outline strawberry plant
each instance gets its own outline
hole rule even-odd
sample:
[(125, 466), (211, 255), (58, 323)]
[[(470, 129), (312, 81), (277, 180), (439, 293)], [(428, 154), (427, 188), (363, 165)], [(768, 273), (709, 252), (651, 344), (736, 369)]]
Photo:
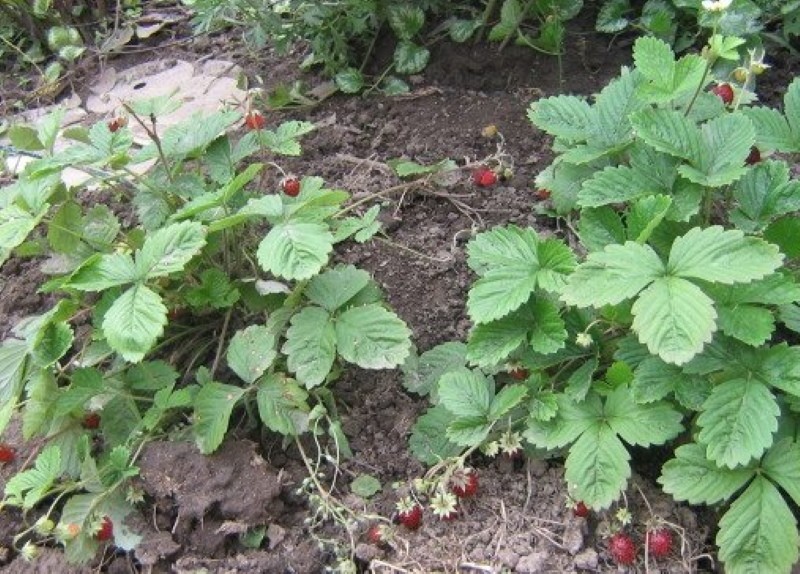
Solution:
[[(572, 244), (509, 224), (479, 233), (467, 245), (468, 264), (476, 275), (465, 305), (474, 326), (466, 343), (449, 342), (410, 358), (404, 365), (406, 388), (430, 398), (433, 406), (417, 421), (409, 444), (414, 455), (435, 468), (463, 459), (477, 449), (492, 456), (521, 436), (529, 455), (564, 456), (569, 491), (586, 506), (601, 512), (617, 501), (631, 474), (629, 446), (665, 445), (682, 436), (674, 458), (665, 464), (659, 482), (678, 500), (723, 506), (716, 542), (727, 572), (788, 571), (797, 559), (798, 532), (790, 504), (800, 503), (792, 482), (799, 471), (794, 430), (797, 420), (800, 287), (797, 276), (800, 188), (782, 154), (797, 154), (800, 119), (800, 78), (787, 88), (782, 111), (755, 104), (751, 74), (729, 82), (734, 96), (726, 102), (708, 88), (735, 63), (754, 64), (741, 39), (714, 33), (702, 53), (677, 57), (668, 44), (650, 36), (635, 41), (633, 68), (626, 68), (591, 101), (565, 94), (533, 102), (528, 113), (533, 124), (554, 137), (555, 160), (537, 177), (536, 186), (550, 191), (553, 215), (565, 219)], [(609, 551), (619, 564), (633, 563), (636, 549), (619, 535), (609, 540)], [(653, 546), (655, 555), (667, 544)]]
[[(124, 522), (141, 495), (130, 485), (141, 449), (157, 434), (191, 439), (207, 454), (221, 446), (234, 411), (290, 439), (307, 432), (328, 436), (342, 457), (349, 453), (330, 386), (347, 362), (371, 370), (399, 365), (409, 353), (409, 328), (383, 303), (381, 290), (366, 272), (349, 265), (330, 266), (329, 260), (335, 244), (352, 238), (366, 242), (378, 229), (376, 207), (362, 217), (346, 216), (347, 192), (327, 188), (318, 176), (292, 180), (292, 189), (264, 193), (258, 176), (265, 162), (285, 176), (272, 156), (300, 154), (299, 138), (314, 128), (306, 122), (286, 122), (270, 130), (264, 123), (236, 138), (232, 129), (243, 120), (237, 111), (222, 111), (160, 130), (159, 118), (180, 105), (166, 97), (124, 104), (128, 121), (67, 130), (63, 135), (75, 143), (56, 150), (61, 113), (46, 118), (35, 128), (15, 125), (9, 132), (14, 145), (40, 155), (2, 194), (0, 213), (0, 265), (13, 255), (35, 254), (44, 258), (50, 278), (40, 289), (59, 296), (53, 308), (19, 323), (0, 348), (0, 433), (18, 417), (25, 443), (36, 449), (33, 462), (8, 480), (2, 502), (59, 522), (46, 529), (38, 522), (17, 535), (20, 550), (32, 541), (63, 543), (70, 561), (87, 561), (106, 540), (127, 551), (140, 539)], [(129, 219), (92, 199), (99, 190), (124, 200), (133, 213)], [(68, 187), (60, 175), (67, 166), (85, 172), (91, 181)], [(149, 141), (135, 146), (132, 125), (138, 125)]]

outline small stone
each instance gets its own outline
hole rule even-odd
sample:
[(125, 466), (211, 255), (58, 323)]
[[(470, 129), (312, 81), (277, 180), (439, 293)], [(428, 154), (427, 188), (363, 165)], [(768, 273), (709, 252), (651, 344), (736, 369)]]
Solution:
[(576, 521), (567, 525), (563, 535), (563, 545), (568, 552), (573, 555), (577, 554), (580, 551), (584, 544), (584, 536), (582, 531), (580, 522)]
[(592, 548), (588, 548), (574, 557), (574, 564), (575, 568), (587, 570), (596, 570), (598, 566), (599, 560), (598, 553)]
[(270, 524), (267, 529), (266, 535), (269, 541), (268, 548), (272, 550), (282, 543), (286, 536), (286, 530), (282, 527), (276, 524)]
[(545, 571), (545, 569), (549, 554), (545, 552), (536, 552), (520, 558), (516, 566), (516, 571), (521, 574), (534, 574)]

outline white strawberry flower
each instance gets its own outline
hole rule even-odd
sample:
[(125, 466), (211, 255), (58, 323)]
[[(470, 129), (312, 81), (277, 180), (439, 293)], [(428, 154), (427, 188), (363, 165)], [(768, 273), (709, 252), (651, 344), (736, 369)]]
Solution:
[(712, 12), (718, 12), (726, 10), (731, 4), (733, 0), (703, 0), (702, 5), (703, 9)]

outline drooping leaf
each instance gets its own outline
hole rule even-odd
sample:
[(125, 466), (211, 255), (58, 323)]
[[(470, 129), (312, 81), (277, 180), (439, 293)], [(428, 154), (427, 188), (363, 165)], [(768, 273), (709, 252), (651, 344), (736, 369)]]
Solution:
[(402, 368), (404, 375), (403, 384), (407, 390), (421, 395), (425, 395), (436, 389), (439, 379), (444, 373), (460, 367), (464, 367), (467, 361), (467, 346), (462, 343), (451, 341), (437, 346), (423, 353), (417, 358), (412, 355), (404, 364)]
[(309, 409), (307, 402), (308, 393), (293, 380), (274, 375), (268, 375), (261, 380), (258, 385), (257, 400), (259, 414), (262, 421), (270, 430), (288, 436), (299, 435), (306, 427), (305, 416)]
[(194, 410), (193, 429), (197, 446), (203, 454), (209, 454), (216, 450), (222, 442), (227, 431), (231, 414), (235, 405), (244, 393), (244, 389), (235, 386), (214, 382), (210, 382), (201, 386), (194, 400)]
[(246, 328), (237, 332), (232, 338), (228, 347), (227, 356), (228, 365), (239, 377), (247, 383), (253, 383), (271, 366), (277, 355), (275, 334), (264, 325), (251, 325)]

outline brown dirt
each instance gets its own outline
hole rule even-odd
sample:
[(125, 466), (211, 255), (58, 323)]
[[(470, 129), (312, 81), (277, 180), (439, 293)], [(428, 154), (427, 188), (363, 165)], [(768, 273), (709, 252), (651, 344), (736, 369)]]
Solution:
[[(549, 140), (525, 119), (526, 108), (533, 99), (562, 92), (592, 94), (629, 61), (631, 49), (589, 32), (591, 22), (578, 22), (572, 30), (561, 83), (556, 59), (510, 46), (499, 55), (496, 46), (435, 45), (431, 64), (414, 83), (412, 98), (334, 97), (308, 112), (271, 115), (273, 124), (295, 116), (323, 126), (304, 140), (304, 156), (281, 164), (295, 174), (319, 175), (358, 198), (399, 183), (384, 163), (400, 156), (423, 163), (449, 159), (475, 161), (497, 152), (500, 140), (481, 137), (481, 128), (494, 123), (502, 135), (502, 151), (514, 166), (514, 176), (493, 189), (475, 189), (465, 177), (448, 191), (452, 198), (414, 194), (385, 198), (383, 213), (387, 239), (362, 245), (347, 243), (335, 257), (370, 270), (386, 291), (390, 303), (413, 329), (415, 343), (422, 352), (443, 341), (464, 338), (470, 326), (464, 311), (465, 295), (472, 277), (466, 265), (463, 244), (473, 230), (511, 222), (558, 234), (552, 221), (538, 214), (531, 180), (550, 161)], [(132, 556), (108, 554), (89, 571), (128, 572), (320, 572), (336, 563), (335, 549), (349, 549), (352, 541), (345, 528), (328, 523), (312, 533), (304, 522), (310, 515), (306, 500), (296, 492), (305, 474), (296, 448), (283, 449), (273, 436), (257, 442), (230, 439), (211, 457), (202, 457), (191, 443), (167, 442), (151, 444), (140, 459), (141, 486), (147, 495), (140, 514), (130, 519), (145, 538)], [(561, 461), (475, 460), (481, 483), (481, 495), (464, 503), (462, 517), (450, 523), (427, 518), (418, 532), (400, 530), (387, 548), (378, 548), (363, 541), (367, 523), (354, 524), (350, 533), (360, 568), (381, 572), (537, 572), (616, 571), (603, 547), (611, 511), (577, 519), (568, 508)], [(342, 419), (355, 456), (339, 465), (337, 497), (358, 513), (391, 516), (398, 496), (426, 469), (407, 453), (407, 438), (416, 417), (427, 404), (403, 390), (398, 372), (349, 371), (335, 389), (343, 404)], [(648, 565), (650, 572), (681, 572), (713, 569), (710, 562), (699, 558), (709, 547), (714, 518), (673, 503), (653, 486), (653, 476), (635, 476), (625, 496), (635, 524), (641, 525), (656, 515), (671, 523), (682, 543), (669, 560)], [(0, 273), (0, 334), (5, 335), (20, 317), (38, 310), (48, 301), (34, 292), (42, 278), (37, 263), (11, 259)], [(266, 51), (257, 57), (220, 35), (174, 49), (180, 57), (210, 53), (242, 63), (252, 78), (267, 77), (266, 89), (292, 78), (297, 58), (278, 58)], [(68, 572), (56, 551), (50, 551), (31, 565), (9, 554), (0, 557), (4, 572)], [(368, 501), (349, 493), (348, 483), (363, 472), (379, 478), (383, 489)], [(261, 547), (252, 550), (239, 543), (239, 532), (259, 526), (267, 527)], [(0, 525), (0, 544), (7, 547), (20, 518), (4, 513)], [(149, 54), (122, 57), (113, 64), (121, 68)], [(0, 484), (16, 469), (0, 468)], [(324, 465), (326, 479), (331, 479), (332, 465)], [(643, 526), (634, 529), (640, 544)]]

